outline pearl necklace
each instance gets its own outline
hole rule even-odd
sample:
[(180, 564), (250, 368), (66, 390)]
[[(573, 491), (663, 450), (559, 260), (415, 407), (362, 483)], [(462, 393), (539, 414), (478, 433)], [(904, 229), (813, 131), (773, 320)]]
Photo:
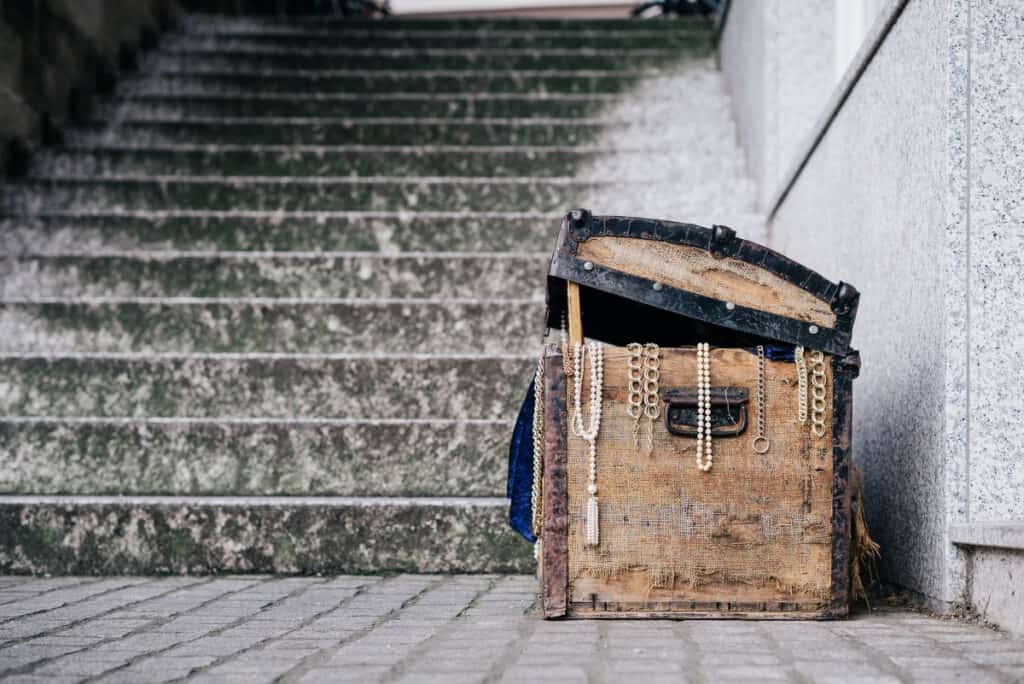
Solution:
[(710, 348), (708, 343), (697, 343), (697, 388), (698, 392), (697, 413), (696, 462), (698, 469), (703, 472), (709, 472), (713, 465), (710, 377)]
[(596, 441), (600, 426), (602, 414), (603, 368), (603, 348), (599, 343), (593, 342), (588, 345), (591, 360), (590, 369), (590, 412), (588, 424), (585, 429), (582, 406), (583, 373), (586, 363), (587, 346), (577, 343), (573, 346), (574, 394), (573, 402), (574, 412), (572, 424), (573, 433), (587, 443), (589, 452), (589, 475), (586, 526), (586, 545), (597, 546), (599, 542), (599, 519), (596, 477)]

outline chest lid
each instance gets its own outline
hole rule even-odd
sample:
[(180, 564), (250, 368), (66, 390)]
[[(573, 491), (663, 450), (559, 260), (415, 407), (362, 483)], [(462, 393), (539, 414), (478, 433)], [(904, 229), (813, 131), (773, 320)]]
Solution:
[(567, 281), (580, 284), (587, 334), (614, 344), (624, 339), (658, 339), (677, 344), (691, 343), (682, 332), (674, 336), (667, 331), (698, 327), (704, 339), (713, 342), (733, 330), (741, 338), (774, 340), (840, 355), (848, 353), (860, 293), (848, 283), (833, 283), (812, 270), (764, 246), (738, 238), (733, 230), (724, 226), (702, 227), (697, 225), (630, 217), (596, 216), (585, 210), (574, 210), (564, 218), (551, 262), (548, 280), (548, 327), (558, 328), (565, 308)]

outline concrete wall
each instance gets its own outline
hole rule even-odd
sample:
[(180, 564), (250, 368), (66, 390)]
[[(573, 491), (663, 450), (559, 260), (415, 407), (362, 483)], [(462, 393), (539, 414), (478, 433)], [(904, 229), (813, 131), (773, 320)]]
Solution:
[(808, 0), (801, 2), (786, 0), (733, 0), (721, 40), (721, 59), (740, 129), (740, 142), (748, 157), (749, 171), (758, 183), (758, 204), (764, 209), (787, 169), (788, 164), (812, 128), (826, 98), (831, 94), (834, 83), (834, 0)]
[(771, 224), (772, 245), (832, 278), (854, 283), (863, 292), (854, 342), (862, 349), (863, 371), (855, 387), (855, 454), (864, 470), (872, 529), (885, 550), (883, 568), (886, 579), (944, 601), (956, 600), (959, 588), (949, 584), (945, 535), (947, 508), (945, 452), (947, 355), (963, 355), (944, 334), (957, 321), (947, 320), (945, 280), (951, 266), (944, 235), (947, 176), (944, 132), (947, 118), (944, 20), (940, 0), (921, 0), (907, 10), (839, 114)]
[[(1024, 630), (1024, 593), (1018, 588), (1024, 575), (1024, 424), (1018, 396), (1024, 384), (1024, 306), (1018, 292), (1024, 251), (1024, 129), (1020, 126), (1024, 89), (1024, 35), (1018, 3), (1007, 0), (914, 0), (888, 3), (872, 34), (880, 39), (877, 51), (863, 50), (833, 93), (793, 99), (812, 110), (808, 141), (822, 134), (816, 147), (804, 142), (782, 166), (803, 171), (776, 180), (766, 173), (762, 197), (776, 197), (788, 187), (780, 205), (768, 204), (770, 244), (833, 278), (852, 282), (863, 291), (854, 341), (864, 355), (863, 371), (855, 386), (855, 451), (866, 477), (869, 521), (883, 548), (883, 577), (945, 606), (965, 601), (1010, 629)], [(732, 43), (723, 42), (723, 67), (736, 95), (737, 118), (752, 160), (765, 159), (785, 148), (763, 129), (772, 116), (754, 111), (742, 90), (753, 77), (750, 64), (775, 63), (774, 79), (796, 87), (809, 79), (798, 59), (750, 59), (779, 37), (764, 36), (753, 46), (749, 26), (764, 19), (758, 8), (738, 1), (730, 14)], [(981, 532), (996, 521), (1008, 530), (997, 547)]]
[(0, 169), (6, 169), (14, 158), (26, 155), (33, 145), (58, 135), (65, 121), (86, 108), (89, 94), (111, 88), (118, 69), (130, 66), (133, 55), (142, 45), (156, 41), (158, 33), (176, 20), (178, 11), (174, 0), (142, 0), (127, 2), (120, 0), (22, 0), (17, 2), (0, 3)]

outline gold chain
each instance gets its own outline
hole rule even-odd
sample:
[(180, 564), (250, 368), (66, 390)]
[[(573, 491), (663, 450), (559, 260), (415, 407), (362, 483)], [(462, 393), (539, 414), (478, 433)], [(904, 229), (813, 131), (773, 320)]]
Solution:
[(532, 436), (533, 448), (533, 481), (531, 495), (532, 527), (533, 534), (539, 538), (541, 532), (543, 517), (542, 484), (543, 470), (544, 440), (544, 359), (543, 354), (538, 361), (534, 379), (534, 403)]
[(808, 386), (807, 369), (805, 355), (805, 351), (803, 346), (796, 346), (794, 350), (794, 361), (796, 370), (798, 386), (798, 418), (801, 425), (806, 424), (808, 417)]
[(634, 449), (639, 452), (640, 444), (640, 420), (644, 412), (642, 391), (643, 387), (643, 346), (639, 343), (634, 342), (627, 345), (627, 350), (630, 355), (627, 361), (627, 412), (634, 422), (633, 433)]
[(648, 452), (653, 452), (653, 428), (654, 422), (660, 415), (660, 403), (658, 399), (660, 375), (660, 349), (657, 344), (649, 343), (644, 346), (644, 405), (643, 410), (648, 422)]
[(821, 351), (815, 351), (811, 353), (812, 369), (811, 374), (812, 400), (811, 431), (815, 437), (820, 438), (824, 436), (826, 432), (825, 416), (827, 407), (826, 399), (827, 393), (827, 380), (824, 355)]
[(756, 425), (757, 435), (751, 443), (752, 449), (757, 453), (762, 454), (767, 452), (770, 448), (770, 442), (766, 435), (766, 389), (765, 366), (765, 350), (763, 345), (757, 345), (757, 404)]

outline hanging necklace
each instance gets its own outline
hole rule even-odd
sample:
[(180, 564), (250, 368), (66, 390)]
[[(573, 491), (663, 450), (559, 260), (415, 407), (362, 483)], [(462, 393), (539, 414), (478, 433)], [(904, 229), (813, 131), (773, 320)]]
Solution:
[(812, 368), (811, 373), (812, 399), (811, 432), (815, 437), (820, 438), (824, 436), (826, 432), (825, 418), (826, 406), (826, 372), (823, 352), (817, 350), (811, 353)]
[(756, 418), (757, 436), (751, 441), (752, 450), (759, 454), (765, 454), (770, 449), (770, 442), (766, 435), (766, 392), (765, 369), (765, 352), (763, 344), (756, 347), (758, 356), (757, 363), (757, 414)]
[(643, 346), (639, 343), (634, 342), (627, 345), (629, 356), (627, 360), (627, 413), (633, 420), (633, 439), (635, 451), (639, 453), (640, 447), (640, 420), (644, 412), (643, 399)]
[(587, 443), (589, 454), (589, 473), (586, 524), (586, 545), (597, 546), (599, 542), (599, 518), (596, 476), (596, 441), (600, 426), (602, 409), (603, 369), (603, 347), (598, 343), (592, 341), (589, 345), (590, 365), (590, 411), (588, 425), (584, 428), (581, 394), (583, 389), (582, 376), (586, 365), (587, 345), (576, 343), (573, 348), (574, 392), (574, 412), (572, 428), (575, 434)]
[(796, 346), (794, 350), (794, 361), (797, 377), (798, 386), (797, 405), (799, 422), (803, 425), (807, 423), (808, 415), (808, 389), (807, 370), (805, 356), (805, 351), (803, 346)]
[(653, 429), (654, 421), (660, 417), (660, 402), (658, 397), (660, 373), (660, 349), (657, 344), (650, 343), (644, 346), (644, 414), (648, 420), (648, 453), (653, 452)]
[(627, 413), (633, 420), (633, 439), (635, 452), (640, 453), (640, 422), (642, 417), (646, 417), (648, 422), (647, 449), (650, 454), (653, 450), (653, 423), (660, 415), (660, 403), (658, 395), (660, 375), (660, 348), (654, 343), (643, 345), (634, 342), (626, 346), (630, 356), (627, 359)]
[(535, 537), (540, 538), (543, 517), (542, 486), (541, 481), (543, 473), (544, 429), (544, 359), (543, 354), (538, 361), (534, 379), (534, 405), (532, 439), (534, 460), (533, 465), (533, 483), (531, 492), (532, 504), (532, 530)]
[(697, 410), (696, 463), (699, 470), (706, 473), (710, 471), (713, 465), (711, 417), (710, 374), (710, 348), (708, 343), (697, 343), (697, 391), (698, 395)]

